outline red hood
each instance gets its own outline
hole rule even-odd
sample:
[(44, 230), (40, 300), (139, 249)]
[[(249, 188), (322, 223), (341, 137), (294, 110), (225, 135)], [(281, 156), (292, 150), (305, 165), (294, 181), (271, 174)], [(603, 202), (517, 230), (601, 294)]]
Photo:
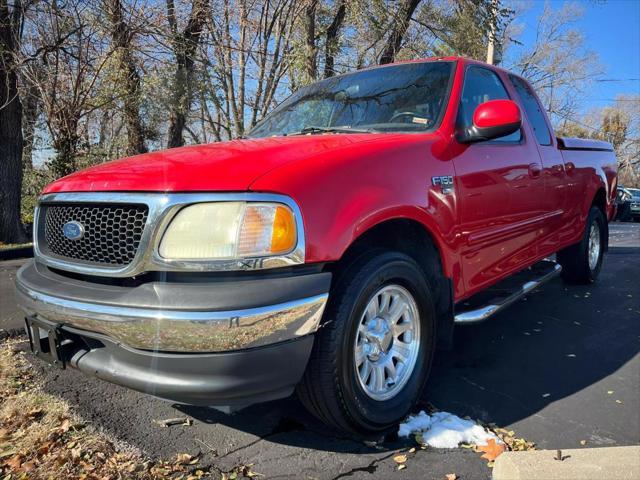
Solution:
[(90, 191), (246, 191), (254, 181), (268, 172), (288, 163), (313, 158), (319, 162), (325, 154), (335, 157), (338, 151), (350, 150), (363, 143), (379, 143), (397, 146), (413, 135), (369, 134), (337, 134), (240, 140), (179, 148), (140, 155), (99, 165), (64, 177), (47, 186), (44, 193)]

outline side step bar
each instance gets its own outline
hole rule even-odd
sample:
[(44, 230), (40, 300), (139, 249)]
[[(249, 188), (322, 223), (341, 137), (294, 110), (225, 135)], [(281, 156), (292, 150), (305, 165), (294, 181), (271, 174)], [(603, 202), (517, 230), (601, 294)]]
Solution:
[(525, 283), (517, 290), (507, 296), (495, 299), (488, 304), (455, 314), (454, 318), (454, 322), (458, 324), (469, 324), (483, 321), (501, 311), (532, 291), (545, 283), (560, 274), (562, 267), (558, 264), (552, 261), (545, 260), (539, 264), (548, 265), (548, 271), (546, 271), (536, 278), (530, 280)]

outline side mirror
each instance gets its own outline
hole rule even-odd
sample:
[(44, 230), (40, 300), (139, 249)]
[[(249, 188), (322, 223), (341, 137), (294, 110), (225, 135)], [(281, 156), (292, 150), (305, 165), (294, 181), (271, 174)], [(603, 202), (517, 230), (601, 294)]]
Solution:
[(474, 112), (473, 117), (473, 125), (460, 130), (456, 135), (457, 140), (461, 143), (472, 143), (489, 140), (502, 137), (518, 131), (521, 126), (521, 114), (518, 106), (513, 100), (491, 100), (479, 105)]

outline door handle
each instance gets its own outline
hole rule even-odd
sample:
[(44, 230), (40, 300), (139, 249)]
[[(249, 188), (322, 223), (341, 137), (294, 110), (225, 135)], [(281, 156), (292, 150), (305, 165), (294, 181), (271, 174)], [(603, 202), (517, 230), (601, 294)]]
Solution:
[(536, 178), (540, 177), (542, 170), (542, 165), (538, 163), (530, 163), (528, 168), (529, 174), (531, 178)]

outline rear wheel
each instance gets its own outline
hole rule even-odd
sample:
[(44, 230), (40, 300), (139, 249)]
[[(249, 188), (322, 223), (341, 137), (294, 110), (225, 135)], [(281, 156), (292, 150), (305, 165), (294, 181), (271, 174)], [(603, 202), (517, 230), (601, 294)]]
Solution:
[(580, 242), (565, 249), (559, 252), (557, 256), (559, 262), (563, 268), (562, 275), (565, 280), (572, 283), (587, 284), (595, 281), (600, 271), (602, 264), (607, 232), (605, 218), (601, 210), (596, 207), (592, 207), (589, 213), (583, 237)]
[(430, 291), (421, 269), (413, 259), (399, 252), (376, 251), (358, 259), (344, 272), (332, 292), (323, 325), (317, 333), (310, 361), (298, 391), (301, 400), (310, 411), (324, 422), (338, 429), (367, 434), (385, 431), (403, 419), (418, 399), (429, 372), (435, 346), (435, 311)]

